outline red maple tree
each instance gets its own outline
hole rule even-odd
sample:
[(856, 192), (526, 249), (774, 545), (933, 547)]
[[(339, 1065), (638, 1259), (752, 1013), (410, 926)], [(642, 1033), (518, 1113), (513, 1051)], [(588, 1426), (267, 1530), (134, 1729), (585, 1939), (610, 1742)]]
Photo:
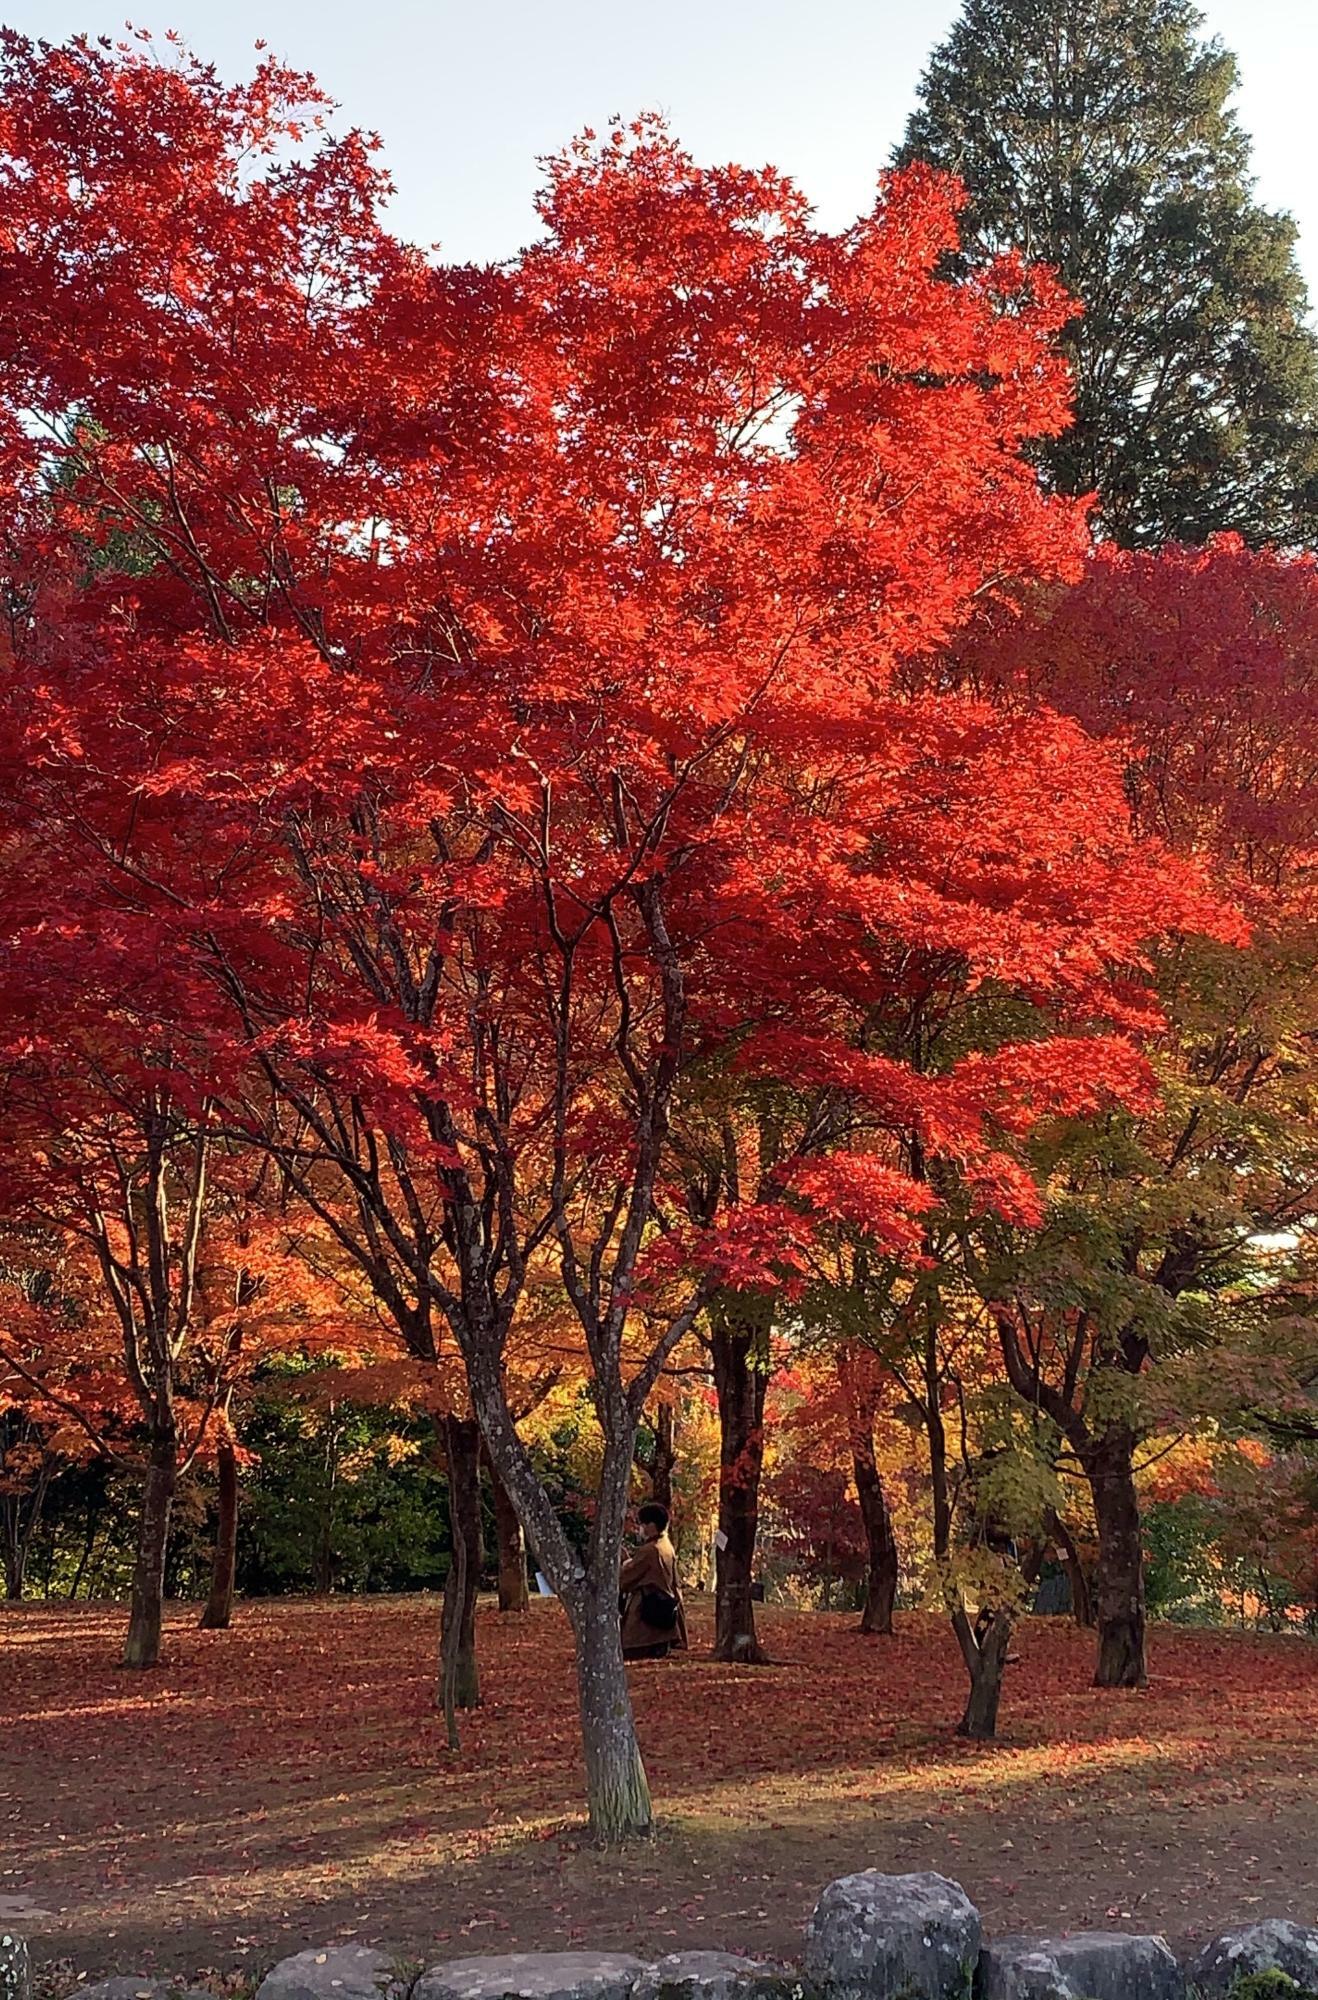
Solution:
[[(583, 140), (550, 166), (536, 245), (497, 272), (435, 266), (387, 238), (375, 214), (383, 185), (360, 138), (303, 140), (321, 105), (310, 85), (271, 63), (234, 90), (197, 65), (8, 40), (0, 137), (5, 473), (13, 490), (11, 775), (16, 821), (82, 868), (110, 926), (172, 968), (181, 1010), (206, 1041), (198, 1072), (356, 1262), (415, 1358), (460, 1354), (484, 1440), (574, 1628), (591, 1820), (606, 1837), (648, 1828), (651, 1813), (618, 1646), (616, 1571), (638, 1418), (666, 1360), (716, 1292), (788, 1282), (817, 1218), (859, 1219), (889, 1255), (916, 1258), (935, 1186), (910, 1158), (953, 1161), (985, 1203), (1028, 1209), (1033, 1192), (1008, 1135), (1057, 1104), (1097, 1104), (1139, 1073), (1123, 1030), (1144, 1023), (1142, 940), (1202, 912), (1193, 883), (1128, 834), (1114, 770), (1072, 723), (894, 687), (905, 658), (941, 644), (1003, 579), (1066, 572), (1083, 543), (1077, 510), (1041, 493), (1020, 447), (1066, 421), (1066, 379), (1049, 343), (1067, 308), (1049, 279), (1009, 260), (961, 284), (943, 274), (956, 238), (956, 189), (924, 170), (885, 181), (873, 212), (839, 235), (816, 230), (801, 196), (775, 172), (700, 168), (652, 121)], [(521, 1440), (504, 1362), (531, 1271), (548, 1251), (585, 1341), (605, 1448), (587, 1558), (578, 1560)], [(803, 1120), (771, 1183), (684, 1231), (660, 1201), (678, 1089), (728, 1061), (771, 1086), (863, 1112), (836, 1128)], [(928, 1075), (892, 1027), (914, 999), (991, 984), (1018, 998), (1021, 1032)]]

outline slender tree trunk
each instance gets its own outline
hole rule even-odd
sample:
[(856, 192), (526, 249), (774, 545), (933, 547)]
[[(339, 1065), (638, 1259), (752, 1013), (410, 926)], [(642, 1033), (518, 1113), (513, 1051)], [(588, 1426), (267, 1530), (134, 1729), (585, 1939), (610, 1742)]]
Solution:
[(716, 1626), (714, 1657), (744, 1664), (763, 1664), (768, 1660), (756, 1633), (752, 1592), (764, 1442), (764, 1412), (772, 1302), (759, 1295), (729, 1295), (712, 1307), (710, 1344), (720, 1425), (719, 1539), (716, 1557)]
[[(959, 1587), (954, 1586), (948, 1591), (950, 1620), (970, 1682), (966, 1705), (956, 1733), (977, 1740), (994, 1739), (1004, 1673), (1014, 1623), (1009, 1613), (1000, 1609), (985, 1627), (980, 1620), (978, 1634), (963, 1603)], [(948, 1562), (951, 1553), (952, 1511), (947, 1465), (946, 1431), (942, 1413), (943, 1376), (940, 1370), (936, 1325), (931, 1312), (924, 1342), (925, 1403), (924, 1414), (929, 1447), (933, 1514), (933, 1546), (935, 1559), (940, 1565)]]
[(165, 1569), (171, 1513), (177, 1478), (176, 1438), (172, 1429), (157, 1434), (152, 1440), (143, 1489), (129, 1621), (122, 1664), (135, 1668), (152, 1668), (159, 1660)]
[(498, 1607), (501, 1612), (524, 1613), (529, 1607), (529, 1595), (525, 1539), (517, 1511), (492, 1459), (487, 1454), (498, 1546)]
[(1099, 1437), (1082, 1459), (1091, 1488), (1098, 1533), (1097, 1615), (1099, 1645), (1095, 1686), (1133, 1689), (1146, 1684), (1144, 1567), (1141, 1518), (1133, 1471), (1134, 1435), (1126, 1425), (1114, 1425)]
[(336, 1402), (329, 1400), (325, 1418), (324, 1485), (314, 1558), (313, 1588), (318, 1595), (329, 1595), (333, 1590), (335, 1566), (335, 1539), (340, 1436)]
[(651, 1498), (671, 1513), (673, 1502), (673, 1472), (675, 1461), (675, 1414), (672, 1402), (662, 1401), (656, 1406), (654, 1423), (655, 1433), (654, 1457), (650, 1469)]
[[(442, 1707), (445, 1719), (447, 1748), (453, 1753), (460, 1752), (461, 1744), (457, 1715), (462, 1675), (462, 1620), (450, 1611), (441, 1629), (440, 1682)], [(465, 1603), (469, 1571), (467, 1539), (464, 1530), (452, 1535), (451, 1600), (453, 1607)], [(446, 1612), (449, 1608), (449, 1592), (446, 1588)]]
[(651, 1797), (638, 1742), (622, 1650), (616, 1581), (589, 1592), (576, 1625), (576, 1657), (579, 1703), (591, 1830), (598, 1840), (612, 1845), (652, 1832)]
[[(458, 1632), (452, 1680), (453, 1702), (457, 1709), (477, 1708), (481, 1702), (475, 1631), (475, 1610), (483, 1557), (482, 1544), (479, 1471), (480, 1461), (480, 1431), (476, 1420), (447, 1416), (444, 1421), (444, 1440), (448, 1477), (450, 1530), (454, 1553), (445, 1587), (441, 1626), (441, 1660), (445, 1657), (446, 1642), (456, 1620)], [(437, 1704), (443, 1707), (444, 1689), (442, 1671)], [(465, 1560), (456, 1560), (460, 1544)]]
[(35, 1534), (44, 1514), (46, 1498), (51, 1481), (51, 1460), (44, 1456), (34, 1484), (27, 1491), (12, 1494), (3, 1504), (4, 1538), (5, 1599), (9, 1602), (21, 1602), (26, 1576), (29, 1554)]
[(90, 1564), (100, 1523), (100, 1508), (89, 1503), (87, 1512), (86, 1531), (79, 1562), (69, 1589), (68, 1598), (70, 1602), (76, 1601), (77, 1595)]
[(1049, 1512), (1048, 1531), (1061, 1549), (1070, 1585), (1072, 1618), (1075, 1624), (1083, 1629), (1093, 1628), (1095, 1622), (1091, 1589), (1076, 1544), (1065, 1524), (1055, 1512)]
[(25, 1541), (19, 1536), (7, 1537), (5, 1549), (5, 1600), (12, 1603), (21, 1601), (25, 1578), (27, 1550)]
[(891, 1635), (899, 1575), (899, 1559), (889, 1511), (870, 1436), (857, 1439), (853, 1455), (853, 1474), (868, 1546), (868, 1567), (866, 1595), (860, 1626), (861, 1633)]
[(957, 1632), (972, 1680), (966, 1706), (957, 1733), (961, 1736), (977, 1740), (994, 1740), (1005, 1667), (1013, 1629), (1013, 1619), (1004, 1611), (999, 1611), (977, 1641), (966, 1612), (958, 1613), (966, 1628), (966, 1633)]
[(238, 1481), (236, 1451), (232, 1439), (225, 1437), (219, 1441), (217, 1449), (217, 1500), (218, 1518), (209, 1596), (199, 1622), (202, 1629), (228, 1629), (232, 1616), (235, 1584), (238, 1513)]

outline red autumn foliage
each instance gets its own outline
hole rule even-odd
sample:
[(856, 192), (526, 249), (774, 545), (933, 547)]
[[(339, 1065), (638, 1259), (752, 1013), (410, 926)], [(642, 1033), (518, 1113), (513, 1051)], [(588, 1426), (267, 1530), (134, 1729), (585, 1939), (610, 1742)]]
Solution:
[[(949, 642), (986, 595), (1075, 574), (1085, 539), (1080, 511), (1040, 489), (1022, 447), (1066, 422), (1067, 380), (1050, 340), (1070, 309), (1051, 277), (1008, 259), (961, 283), (947, 278), (959, 193), (922, 168), (885, 179), (872, 212), (840, 234), (816, 230), (801, 195), (776, 172), (698, 167), (653, 120), (577, 143), (548, 167), (538, 244), (500, 271), (432, 266), (381, 227), (382, 179), (362, 138), (323, 135), (315, 86), (271, 61), (233, 88), (199, 65), (6, 39), (0, 118), (0, 473), (13, 516), (4, 573), (13, 614), (3, 750), (10, 878), (5, 940), (78, 1039), (111, 983), (138, 983), (159, 1033), (123, 1051), (130, 1091), (152, 1088), (159, 1040), (186, 1025), (189, 1117), (213, 1105), (332, 1232), (418, 1361), (460, 1354), (487, 1445), (575, 1625), (591, 1792), (625, 1832), (650, 1817), (623, 1692), (613, 1598), (636, 1421), (661, 1367), (717, 1287), (782, 1283), (817, 1217), (857, 1217), (899, 1256), (914, 1258), (933, 1183), (902, 1163), (911, 1146), (970, 1184), (977, 1205), (1029, 1224), (1039, 1203), (1018, 1143), (1042, 1115), (1142, 1096), (1148, 1081), (1131, 1038), (1154, 1021), (1144, 950), (1169, 928), (1232, 929), (1193, 871), (1129, 828), (1116, 761), (1053, 710), (902, 688), (899, 666)], [(589, 1554), (580, 1565), (518, 1435), (504, 1357), (537, 1261), (551, 1251), (589, 1354), (605, 1447)], [(717, 1211), (646, 1267), (677, 1097), (720, 1063), (811, 1100), (759, 1217)], [(883, 1032), (986, 987), (1010, 996), (1024, 1025), (936, 1074)], [(72, 933), (81, 968), (56, 974)]]

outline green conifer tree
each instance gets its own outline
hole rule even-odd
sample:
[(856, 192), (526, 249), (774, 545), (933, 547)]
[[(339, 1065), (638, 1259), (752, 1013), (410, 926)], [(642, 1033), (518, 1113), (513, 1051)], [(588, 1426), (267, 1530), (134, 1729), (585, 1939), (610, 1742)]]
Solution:
[(1076, 377), (1077, 420), (1071, 432), (1042, 449), (1049, 475), (1067, 492), (1097, 491), (1100, 530), (1127, 547), (1201, 541), (1231, 529), (1253, 544), (1312, 545), (1318, 540), (1318, 352), (1290, 219), (1253, 199), (1249, 142), (1228, 102), (1238, 82), (1235, 60), (1218, 42), (1201, 39), (1202, 18), (1186, 0), (967, 0), (962, 16), (929, 64), (898, 160), (922, 159), (959, 174), (969, 193), (964, 245), (971, 266), (1013, 247), (1054, 266), (1085, 309), (1066, 335)]

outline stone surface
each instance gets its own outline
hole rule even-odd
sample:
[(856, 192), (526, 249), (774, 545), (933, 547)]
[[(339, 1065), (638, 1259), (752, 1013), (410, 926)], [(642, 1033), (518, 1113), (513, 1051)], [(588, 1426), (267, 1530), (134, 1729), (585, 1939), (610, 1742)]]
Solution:
[(806, 1928), (805, 1972), (813, 1987), (827, 1986), (836, 2000), (969, 2000), (982, 1942), (979, 1913), (959, 1885), (931, 1872), (893, 1876), (868, 1872), (840, 1878), (826, 1886)]
[(343, 1944), (306, 1950), (277, 1963), (257, 1989), (257, 2000), (382, 2000), (398, 2000), (406, 1989), (397, 1977), (393, 1960), (379, 1951), (365, 1946)]
[(992, 1941), (982, 1953), (976, 1985), (977, 2000), (1185, 2000), (1185, 1979), (1174, 1955), (1161, 1937), (1094, 1932), (1053, 1939), (1009, 1938)]
[(14, 1931), (0, 1928), (0, 2000), (31, 2000), (31, 1978), (29, 1954), (25, 1940)]
[(78, 2000), (214, 2000), (214, 1996), (188, 1987), (182, 1978), (171, 1979), (155, 1975), (122, 1974), (77, 1988)]
[(1236, 1927), (1223, 1933), (1209, 1943), (1188, 1969), (1191, 1987), (1206, 1996), (1224, 1996), (1238, 1980), (1260, 1972), (1281, 1971), (1308, 1993), (1318, 1996), (1318, 1931), (1284, 1919), (1268, 1919)]
[(642, 1960), (629, 1954), (581, 1951), (560, 1953), (521, 1953), (469, 1957), (438, 1964), (425, 1972), (413, 1989), (412, 2000), (631, 2000), (631, 1993), (647, 1970)]
[(801, 1976), (789, 1968), (711, 1950), (693, 1950), (669, 1954), (645, 1969), (633, 1990), (632, 2000), (791, 2000), (794, 1993), (805, 1999)]

